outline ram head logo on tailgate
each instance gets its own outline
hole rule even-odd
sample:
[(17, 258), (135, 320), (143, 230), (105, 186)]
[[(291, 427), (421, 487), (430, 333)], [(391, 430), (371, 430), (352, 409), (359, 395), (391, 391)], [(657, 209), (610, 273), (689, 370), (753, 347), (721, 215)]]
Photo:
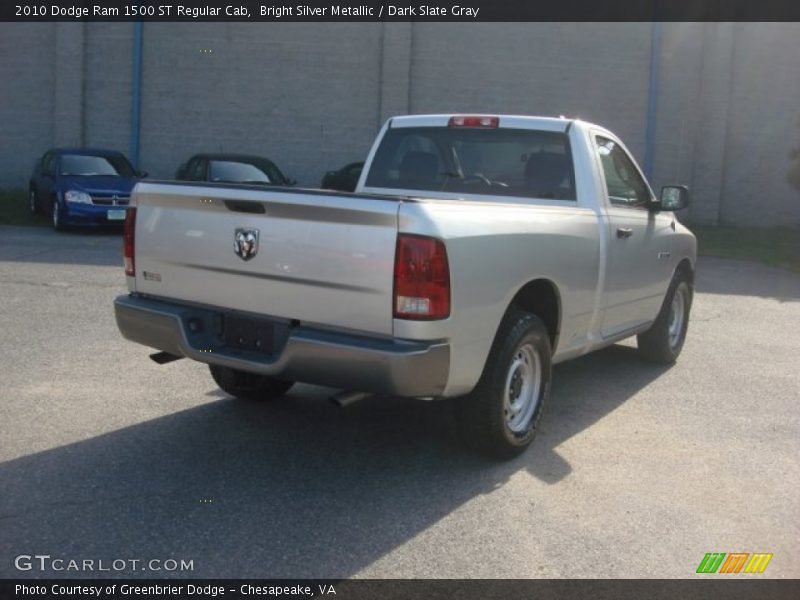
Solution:
[(235, 232), (234, 245), (234, 251), (239, 257), (246, 261), (252, 259), (257, 253), (258, 249), (259, 229), (251, 229), (237, 228)]

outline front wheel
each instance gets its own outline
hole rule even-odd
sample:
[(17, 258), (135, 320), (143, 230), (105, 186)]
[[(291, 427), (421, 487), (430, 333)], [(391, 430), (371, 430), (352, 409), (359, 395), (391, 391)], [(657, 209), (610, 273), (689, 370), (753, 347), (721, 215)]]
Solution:
[(688, 328), (688, 324), (693, 294), (689, 277), (679, 272), (672, 281), (659, 314), (655, 321), (649, 330), (637, 336), (637, 344), (640, 355), (648, 361), (660, 364), (671, 364), (675, 362), (682, 349)]
[(57, 199), (53, 201), (51, 217), (52, 217), (52, 224), (53, 228), (57, 231), (63, 231), (65, 227), (64, 225), (62, 211), (59, 201)]
[(286, 393), (295, 382), (281, 380), (271, 377), (215, 365), (209, 365), (210, 372), (215, 382), (223, 391), (237, 398), (249, 400), (267, 400), (279, 397)]
[(543, 407), (549, 395), (551, 379), (551, 346), (547, 330), (542, 321), (534, 315), (512, 308), (504, 318), (493, 345), (482, 376), (474, 391), (458, 401), (459, 418), (465, 441), (483, 453), (495, 458), (509, 459), (523, 452), (533, 441)]

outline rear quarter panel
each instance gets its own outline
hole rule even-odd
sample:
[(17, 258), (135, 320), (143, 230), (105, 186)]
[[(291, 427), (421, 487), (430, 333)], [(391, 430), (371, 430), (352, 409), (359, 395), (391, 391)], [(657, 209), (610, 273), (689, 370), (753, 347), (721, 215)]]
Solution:
[(501, 320), (515, 295), (526, 283), (538, 279), (548, 279), (557, 287), (561, 302), (561, 331), (555, 358), (572, 348), (583, 346), (593, 318), (599, 270), (600, 250), (597, 216), (593, 210), (564, 202), (514, 203), (438, 200), (427, 200), (419, 202), (405, 202), (400, 208), (399, 231), (429, 235), (445, 240), (451, 276), (451, 317), (441, 321), (411, 321), (394, 319), (395, 337), (414, 339), (448, 339), (451, 344), (450, 379), (444, 395), (452, 396), (469, 392), (479, 379)]

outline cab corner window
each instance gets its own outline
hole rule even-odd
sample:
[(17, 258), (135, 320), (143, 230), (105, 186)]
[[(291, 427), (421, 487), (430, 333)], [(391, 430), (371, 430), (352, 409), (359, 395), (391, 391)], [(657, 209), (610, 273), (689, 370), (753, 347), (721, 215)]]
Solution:
[(645, 208), (652, 199), (647, 185), (641, 176), (632, 160), (624, 150), (614, 141), (601, 136), (596, 136), (597, 149), (605, 178), (609, 200), (613, 205), (635, 208)]

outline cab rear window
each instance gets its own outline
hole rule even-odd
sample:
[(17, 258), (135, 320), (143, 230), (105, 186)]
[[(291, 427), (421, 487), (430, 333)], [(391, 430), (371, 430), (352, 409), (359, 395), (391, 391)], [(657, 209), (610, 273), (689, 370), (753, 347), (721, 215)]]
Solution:
[(367, 187), (527, 197), (546, 199), (575, 200), (574, 172), (568, 136), (564, 133), (523, 129), (485, 128), (417, 127), (389, 129), (383, 138), (373, 160), (366, 182)]

